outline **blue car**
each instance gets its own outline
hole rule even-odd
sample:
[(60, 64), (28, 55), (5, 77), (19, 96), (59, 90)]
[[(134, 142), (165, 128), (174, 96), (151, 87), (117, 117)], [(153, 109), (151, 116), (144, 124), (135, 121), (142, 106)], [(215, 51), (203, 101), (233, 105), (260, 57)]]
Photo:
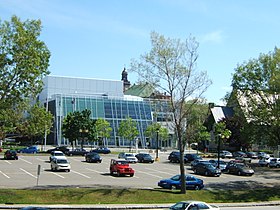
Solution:
[(29, 147), (23, 148), (19, 150), (18, 149), (18, 153), (29, 153), (34, 154), (38, 152), (39, 151), (37, 147), (35, 146), (31, 146)]
[(108, 154), (111, 153), (110, 149), (105, 147), (100, 147), (95, 149), (90, 151), (91, 152), (104, 154)]
[[(181, 187), (181, 178), (180, 180), (181, 175), (176, 175), (168, 179), (161, 180), (158, 182), (158, 186), (163, 188), (166, 189), (172, 189), (170, 190), (180, 189)], [(203, 180), (195, 177), (195, 176), (190, 175), (186, 175), (186, 189), (200, 190), (204, 187)]]

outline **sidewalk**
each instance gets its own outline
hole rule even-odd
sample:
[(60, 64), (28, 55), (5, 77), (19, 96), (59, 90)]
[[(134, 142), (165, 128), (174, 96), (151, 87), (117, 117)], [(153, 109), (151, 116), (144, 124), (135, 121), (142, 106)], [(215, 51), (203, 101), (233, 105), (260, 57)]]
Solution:
[[(48, 208), (53, 210), (56, 209), (60, 210), (62, 209), (66, 210), (69, 209), (73, 210), (74, 209), (92, 209), (107, 210), (111, 210), (132, 209), (169, 209), (169, 207), (174, 204), (103, 204), (97, 205), (99, 204), (93, 205), (36, 205), (10, 204), (4, 205), (6, 204), (0, 204), (0, 209), (19, 209), (28, 206), (32, 206)], [(280, 201), (273, 201), (267, 202), (259, 202), (237, 203), (212, 203), (220, 207), (239, 207), (260, 206), (280, 206)]]

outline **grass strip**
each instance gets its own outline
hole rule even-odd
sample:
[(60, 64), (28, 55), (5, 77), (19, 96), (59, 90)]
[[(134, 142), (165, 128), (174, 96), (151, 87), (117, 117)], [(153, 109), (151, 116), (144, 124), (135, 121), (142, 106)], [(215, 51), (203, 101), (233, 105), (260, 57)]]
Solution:
[(268, 188), (249, 190), (218, 190), (212, 191), (208, 190), (194, 191), (189, 191), (185, 194), (180, 194), (180, 191), (174, 191), (159, 189), (107, 189), (85, 188), (66, 188), (62, 189), (0, 189), (0, 203), (5, 204), (148, 204), (175, 203), (182, 200), (201, 200), (212, 203), (237, 202), (247, 202), (270, 201), (280, 200), (280, 189)]

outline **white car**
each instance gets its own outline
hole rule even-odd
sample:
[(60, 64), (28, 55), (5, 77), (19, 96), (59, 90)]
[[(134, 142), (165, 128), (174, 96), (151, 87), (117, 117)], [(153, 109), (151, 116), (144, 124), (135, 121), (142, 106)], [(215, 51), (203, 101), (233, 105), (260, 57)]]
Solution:
[(263, 158), (259, 159), (259, 163), (258, 161), (259, 166), (269, 166), (270, 161), (275, 158), (271, 157), (265, 157), (267, 158)]
[(280, 158), (275, 158), (271, 159), (269, 163), (269, 167), (274, 167), (279, 168), (280, 166)]
[(57, 171), (61, 170), (65, 171), (70, 172), (71, 166), (70, 167), (70, 162), (68, 161), (66, 157), (61, 157), (57, 158), (54, 158), (51, 162), (51, 170), (53, 171)]
[(129, 153), (121, 152), (120, 154), (119, 152), (118, 158), (120, 159), (124, 159), (130, 163), (137, 163), (138, 161), (138, 160), (134, 154), (133, 153)]
[(200, 201), (182, 201), (175, 204), (170, 207), (171, 210), (194, 210), (205, 209), (209, 209), (220, 210), (220, 208), (218, 206), (210, 204)]
[(56, 158), (65, 157), (65, 154), (61, 151), (52, 151), (50, 157), (49, 158), (50, 162), (54, 159)]

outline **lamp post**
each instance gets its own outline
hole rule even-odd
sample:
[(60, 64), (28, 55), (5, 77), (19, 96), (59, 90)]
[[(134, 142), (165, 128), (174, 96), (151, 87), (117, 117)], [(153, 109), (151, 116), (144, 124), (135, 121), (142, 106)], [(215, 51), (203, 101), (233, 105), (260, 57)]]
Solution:
[(156, 156), (155, 161), (159, 161), (158, 150), (158, 140), (159, 132), (159, 128), (157, 128), (156, 131), (157, 135), (156, 136)]
[(220, 168), (220, 150), (221, 138), (221, 134), (218, 134), (218, 163), (217, 168), (221, 169)]
[(79, 129), (79, 134), (80, 132), (82, 140), (81, 147), (82, 148), (83, 148), (83, 144), (86, 137), (89, 131), (88, 129)]

